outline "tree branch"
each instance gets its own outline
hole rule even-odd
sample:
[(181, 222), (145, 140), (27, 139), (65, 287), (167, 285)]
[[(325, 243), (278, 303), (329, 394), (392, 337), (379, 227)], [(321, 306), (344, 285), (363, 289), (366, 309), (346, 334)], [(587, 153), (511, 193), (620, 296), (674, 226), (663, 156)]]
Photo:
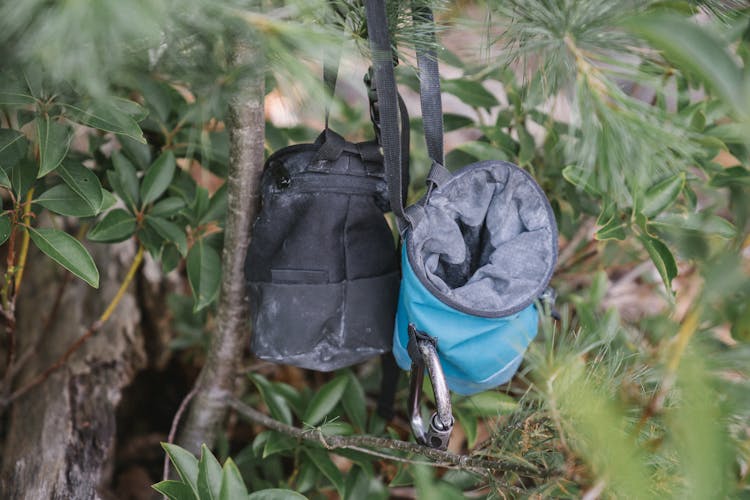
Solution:
[[(547, 475), (528, 462), (508, 457), (488, 459), (456, 454), (405, 441), (366, 435), (350, 436), (326, 436), (317, 428), (305, 430), (285, 424), (274, 419), (235, 399), (231, 399), (228, 404), (241, 415), (252, 421), (270, 429), (289, 435), (296, 438), (318, 443), (328, 450), (343, 449), (352, 449), (384, 459), (383, 454), (375, 450), (380, 449), (387, 449), (420, 455), (433, 461), (432, 466), (441, 467), (449, 467), (453, 466), (464, 469), (486, 471), (495, 473), (510, 472), (537, 477)], [(397, 460), (401, 457), (386, 457)]]
[(244, 265), (249, 242), (251, 225), (259, 208), (259, 191), (264, 155), (265, 116), (264, 111), (264, 73), (262, 69), (262, 55), (258, 47), (239, 42), (234, 47), (234, 66), (253, 69), (253, 74), (239, 84), (239, 91), (230, 104), (229, 113), (230, 154), (227, 181), (228, 205), (222, 261), (222, 277), (217, 316), (217, 326), (209, 347), (206, 360), (196, 384), (198, 389), (191, 405), (185, 425), (179, 435), (178, 444), (197, 455), (202, 443), (213, 445), (219, 428), (227, 412), (227, 399), (232, 393), (240, 356), (245, 342), (248, 321), (244, 273)]

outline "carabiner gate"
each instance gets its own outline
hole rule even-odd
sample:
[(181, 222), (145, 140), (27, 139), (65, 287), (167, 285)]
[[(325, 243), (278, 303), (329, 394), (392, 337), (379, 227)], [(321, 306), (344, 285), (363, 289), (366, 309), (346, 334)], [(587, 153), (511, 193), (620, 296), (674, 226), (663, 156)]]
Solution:
[[(442, 450), (447, 449), (448, 444), (454, 423), (448, 386), (439, 359), (436, 348), (437, 339), (416, 329), (411, 323), (408, 328), (409, 335), (408, 352), (412, 361), (411, 372), (409, 405), (411, 429), (417, 441), (421, 444)], [(425, 429), (420, 410), (420, 403), (425, 365), (427, 366), (428, 373), (435, 397), (436, 411), (431, 416), (428, 430)]]

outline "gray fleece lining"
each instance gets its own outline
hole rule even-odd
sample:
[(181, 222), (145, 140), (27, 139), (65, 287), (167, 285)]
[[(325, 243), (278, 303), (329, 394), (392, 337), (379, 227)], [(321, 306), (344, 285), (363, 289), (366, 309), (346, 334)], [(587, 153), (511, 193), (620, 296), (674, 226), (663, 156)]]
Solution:
[(433, 191), (420, 219), (413, 228), (408, 239), (408, 251), (411, 264), (420, 280), (434, 292), (439, 292), (441, 300), (466, 311), (488, 316), (499, 316), (513, 313), (530, 304), (547, 286), (557, 258), (557, 232), (553, 214), (544, 193), (526, 172), (507, 162), (486, 161), (474, 164), (456, 173), (448, 183)]

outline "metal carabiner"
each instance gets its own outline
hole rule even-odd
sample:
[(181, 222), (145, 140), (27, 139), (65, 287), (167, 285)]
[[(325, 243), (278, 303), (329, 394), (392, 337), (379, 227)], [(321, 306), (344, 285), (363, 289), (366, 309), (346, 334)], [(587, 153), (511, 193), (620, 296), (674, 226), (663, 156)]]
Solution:
[[(421, 444), (442, 450), (447, 449), (448, 444), (454, 423), (448, 386), (439, 359), (436, 348), (437, 339), (416, 329), (411, 323), (408, 328), (409, 338), (407, 349), (412, 361), (411, 372), (409, 405), (411, 429), (417, 441)], [(427, 366), (428, 373), (435, 397), (436, 410), (431, 416), (428, 430), (425, 429), (420, 410), (420, 403), (425, 365)]]

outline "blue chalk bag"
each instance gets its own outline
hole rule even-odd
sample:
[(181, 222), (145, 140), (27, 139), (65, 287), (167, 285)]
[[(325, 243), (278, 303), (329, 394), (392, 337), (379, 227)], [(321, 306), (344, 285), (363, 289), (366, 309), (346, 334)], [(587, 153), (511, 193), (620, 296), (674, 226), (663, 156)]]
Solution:
[[(390, 201), (402, 238), (402, 275), (392, 351), (399, 366), (412, 372), (410, 406), (412, 431), (419, 442), (437, 448), (446, 449), (453, 425), (449, 389), (467, 396), (508, 382), (516, 372), (527, 348), (538, 331), (538, 313), (535, 303), (547, 290), (557, 259), (557, 230), (552, 209), (543, 191), (527, 172), (506, 161), (483, 161), (471, 164), (452, 173), (443, 166), (443, 125), (437, 57), (433, 50), (417, 47), (422, 113), (427, 148), (432, 164), (427, 180), (426, 194), (416, 203), (404, 209), (402, 183), (397, 98), (384, 0), (366, 0), (367, 17), (380, 119), (381, 133)], [(425, 429), (418, 409), (425, 366), (435, 393), (437, 410)], [(414, 22), (433, 26), (430, 9), (414, 7)]]

